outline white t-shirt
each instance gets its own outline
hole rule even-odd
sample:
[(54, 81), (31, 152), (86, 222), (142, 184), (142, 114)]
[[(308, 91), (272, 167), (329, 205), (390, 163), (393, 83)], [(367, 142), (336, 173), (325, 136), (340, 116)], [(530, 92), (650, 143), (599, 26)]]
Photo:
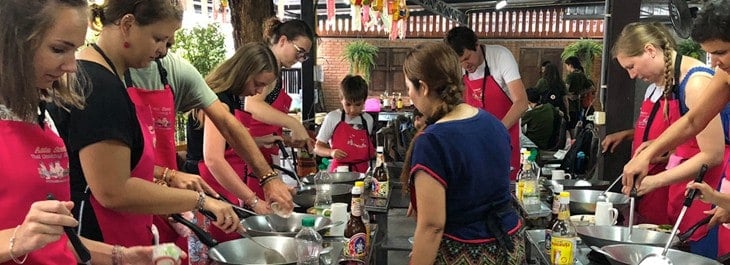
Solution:
[[(503, 90), (507, 95), (511, 97), (507, 84), (515, 80), (521, 79), (519, 68), (515, 59), (511, 52), (505, 47), (498, 45), (481, 45), (492, 76), (496, 82)], [(486, 65), (483, 63), (472, 73), (468, 73), (469, 80), (476, 80), (484, 77), (484, 70)]]
[[(317, 137), (316, 136), (317, 141), (330, 144), (336, 125), (341, 121), (342, 113), (342, 109), (338, 109), (330, 112), (326, 115), (319, 130)], [(362, 113), (362, 115), (366, 121), (368, 127), (368, 131), (372, 136), (374, 122), (372, 116), (367, 113)], [(351, 119), (345, 114), (345, 122), (348, 124), (362, 124), (361, 118), (359, 116)]]

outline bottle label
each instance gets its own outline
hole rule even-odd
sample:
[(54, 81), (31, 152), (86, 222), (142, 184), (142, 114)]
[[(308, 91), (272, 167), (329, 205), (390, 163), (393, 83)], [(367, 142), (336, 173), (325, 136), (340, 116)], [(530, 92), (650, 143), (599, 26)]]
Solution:
[(376, 178), (372, 178), (371, 192), (370, 196), (376, 198), (387, 198), (389, 189), (389, 183), (387, 180), (383, 181), (380, 181)]
[(551, 249), (552, 242), (551, 241), (552, 238), (551, 235), (552, 232), (551, 229), (546, 229), (545, 232), (545, 249), (549, 252)]
[(557, 265), (568, 265), (573, 264), (574, 256), (574, 252), (573, 254), (575, 244), (574, 239), (570, 238), (558, 237), (553, 236), (551, 239), (551, 249), (550, 256), (552, 264)]
[(352, 235), (349, 239), (345, 244), (346, 244), (343, 250), (346, 256), (360, 258), (364, 257), (366, 253), (366, 233), (357, 233)]
[(352, 198), (351, 203), (351, 212), (353, 216), (362, 216), (362, 203), (360, 198), (359, 197), (357, 198)]

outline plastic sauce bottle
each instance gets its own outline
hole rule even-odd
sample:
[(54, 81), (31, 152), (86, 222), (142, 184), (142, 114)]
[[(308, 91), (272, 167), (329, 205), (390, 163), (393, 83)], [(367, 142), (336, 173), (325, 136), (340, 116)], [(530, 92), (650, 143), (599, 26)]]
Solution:
[(297, 265), (319, 265), (319, 256), (322, 246), (322, 237), (314, 228), (315, 218), (310, 216), (302, 218), (302, 228), (295, 237), (297, 244)]
[(551, 230), (551, 249), (550, 253), (551, 263), (555, 265), (570, 265), (574, 264), (576, 245), (576, 238), (577, 234), (574, 226), (570, 220), (570, 213), (569, 208), (570, 196), (569, 192), (560, 192), (560, 212), (558, 215), (558, 221), (556, 221)]
[(361, 180), (355, 183), (352, 189), (351, 214), (350, 218), (347, 223), (344, 233), (344, 237), (348, 239), (344, 248), (345, 256), (354, 257), (359, 259), (363, 259), (366, 253), (367, 241), (366, 228), (362, 219), (363, 205), (361, 195), (363, 192), (364, 184)]

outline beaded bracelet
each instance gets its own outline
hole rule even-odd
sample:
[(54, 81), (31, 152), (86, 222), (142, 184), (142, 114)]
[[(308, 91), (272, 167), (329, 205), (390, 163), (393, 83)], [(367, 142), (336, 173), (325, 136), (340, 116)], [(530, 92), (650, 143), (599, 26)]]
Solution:
[(203, 210), (204, 208), (206, 197), (205, 193), (204, 192), (200, 192), (196, 203), (196, 210)]
[(119, 245), (114, 245), (112, 248), (111, 257), (112, 265), (120, 265), (124, 264), (124, 257), (122, 247)]
[(272, 176), (267, 178), (266, 178), (262, 180), (260, 180), (260, 186), (262, 187), (266, 185), (268, 183), (275, 179), (280, 178), (277, 176)]
[(166, 167), (165, 167), (163, 171), (162, 176), (160, 179), (165, 182), (167, 183), (168, 182), (167, 180), (167, 176), (168, 172), (170, 169)]
[(247, 204), (253, 209), (256, 207), (259, 201), (259, 199), (254, 193), (254, 195), (253, 199), (249, 200), (252, 202), (250, 203)]
[(165, 180), (166, 183), (170, 183), (174, 178), (176, 174), (177, 171), (174, 169), (170, 169), (170, 170), (169, 174)]
[(13, 248), (15, 244), (16, 236), (17, 231), (20, 226), (19, 224), (14, 230), (13, 234), (9, 241), (9, 254), (12, 260), (17, 264), (22, 264), (27, 260), (28, 254), (27, 252), (23, 257), (22, 260), (17, 259), (13, 253)]

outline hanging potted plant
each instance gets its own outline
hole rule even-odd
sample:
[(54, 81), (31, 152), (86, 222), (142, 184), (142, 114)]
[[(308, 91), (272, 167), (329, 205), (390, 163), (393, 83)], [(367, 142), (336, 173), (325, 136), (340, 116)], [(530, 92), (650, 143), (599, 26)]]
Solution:
[(369, 79), (372, 68), (375, 64), (375, 58), (377, 55), (379, 48), (362, 40), (357, 41), (354, 41), (348, 44), (345, 48), (342, 55), (350, 64), (350, 74), (359, 75), (363, 76), (369, 83)]
[(695, 58), (705, 63), (706, 59), (706, 53), (704, 52), (699, 44), (691, 39), (685, 39), (687, 40), (682, 40), (678, 42), (677, 47), (680, 54)]
[(569, 57), (574, 56), (578, 57), (585, 70), (585, 74), (590, 78), (592, 71), (593, 62), (595, 58), (600, 58), (602, 54), (603, 45), (599, 42), (594, 40), (588, 39), (581, 39), (565, 47), (565, 48), (560, 57), (564, 60)]

